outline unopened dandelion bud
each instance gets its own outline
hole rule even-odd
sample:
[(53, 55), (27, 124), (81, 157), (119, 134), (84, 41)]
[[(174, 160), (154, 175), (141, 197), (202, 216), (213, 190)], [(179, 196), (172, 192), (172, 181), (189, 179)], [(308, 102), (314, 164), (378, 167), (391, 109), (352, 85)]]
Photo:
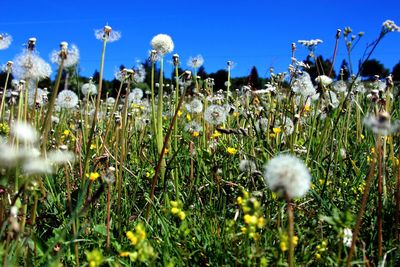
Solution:
[(12, 61), (8, 61), (7, 63), (7, 67), (10, 68), (11, 68), (14, 62)]
[(296, 43), (292, 43), (291, 46), (292, 52), (296, 50)]
[(175, 54), (171, 57), (173, 58), (173, 62), (174, 66), (180, 65), (179, 64), (180, 61), (179, 60), (179, 55), (177, 54)]
[(336, 36), (337, 39), (339, 39), (341, 34), (341, 29), (337, 29)]
[(391, 73), (386, 79), (386, 85), (389, 86), (394, 86), (393, 79), (393, 77)]
[(230, 67), (234, 66), (233, 65), (233, 61), (228, 60), (227, 62), (227, 66)]
[(112, 27), (107, 25), (105, 26), (104, 27), (104, 32), (106, 33), (110, 33), (112, 31)]
[(153, 63), (157, 61), (158, 57), (157, 51), (153, 49), (153, 50), (150, 51), (150, 58), (149, 58), (152, 63), (153, 61)]
[(29, 37), (28, 43), (28, 47), (26, 47), (30, 50), (33, 50), (35, 47), (37, 39), (34, 37), (30, 38)]

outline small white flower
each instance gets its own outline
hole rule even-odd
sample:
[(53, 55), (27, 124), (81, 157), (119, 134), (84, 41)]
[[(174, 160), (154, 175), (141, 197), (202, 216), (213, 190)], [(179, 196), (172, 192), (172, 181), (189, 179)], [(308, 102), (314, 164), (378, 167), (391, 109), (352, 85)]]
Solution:
[(311, 184), (311, 177), (309, 172), (306, 166), (301, 160), (294, 156), (287, 154), (281, 154), (271, 159), (265, 166), (264, 176), (271, 190), (280, 193), (288, 194), (286, 195), (291, 199), (301, 197), (305, 195), (309, 189)]
[(174, 44), (170, 36), (166, 34), (157, 34), (151, 41), (151, 45), (153, 49), (157, 51), (157, 53), (163, 56), (164, 55), (172, 52), (174, 48)]
[(312, 39), (310, 40), (298, 40), (299, 43), (305, 46), (310, 50), (314, 50), (317, 45), (321, 43), (323, 43), (323, 41), (319, 39)]
[(393, 22), (395, 21), (390, 20), (386, 20), (382, 25), (382, 31), (385, 32), (400, 32), (400, 27)]
[(351, 247), (352, 240), (353, 234), (351, 229), (347, 228), (346, 228), (344, 229), (343, 230), (343, 244), (348, 247)]

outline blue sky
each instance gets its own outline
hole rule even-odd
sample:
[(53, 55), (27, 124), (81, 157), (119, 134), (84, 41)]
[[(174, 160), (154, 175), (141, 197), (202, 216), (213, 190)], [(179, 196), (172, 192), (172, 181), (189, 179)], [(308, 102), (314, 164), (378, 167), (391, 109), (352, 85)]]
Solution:
[[(90, 76), (100, 65), (101, 42), (95, 39), (93, 30), (101, 28), (107, 23), (114, 29), (121, 32), (122, 38), (117, 42), (108, 44), (106, 53), (105, 78), (110, 79), (119, 65), (132, 66), (138, 60), (146, 60), (150, 46), (150, 40), (158, 33), (170, 34), (175, 44), (175, 52), (179, 54), (182, 61), (182, 68), (187, 68), (186, 63), (189, 57), (201, 54), (204, 58), (206, 71), (211, 72), (225, 68), (227, 59), (234, 61), (236, 66), (232, 71), (232, 76), (246, 76), (254, 64), (257, 68), (260, 76), (267, 76), (270, 67), (274, 67), (276, 72), (286, 71), (291, 57), (291, 43), (301, 39), (321, 39), (325, 42), (317, 47), (317, 53), (329, 58), (333, 53), (335, 30), (349, 25), (355, 33), (362, 31), (366, 33), (353, 53), (353, 61), (357, 62), (362, 55), (367, 44), (375, 40), (379, 33), (383, 21), (390, 19), (400, 25), (400, 1), (313, 1), (309, 0), (297, 1), (268, 1), (256, 0), (208, 1), (128, 1), (124, 0), (114, 1), (29, 1), (4, 1), (1, 5), (0, 32), (12, 34), (14, 40), (10, 48), (0, 51), (0, 64), (13, 59), (22, 49), (29, 37), (37, 37), (37, 49), (42, 57), (48, 61), (51, 50), (58, 49), (60, 41), (66, 41), (79, 47), (81, 55), (80, 65), (81, 75)], [(390, 69), (400, 61), (400, 33), (392, 33), (387, 35), (373, 55)], [(346, 55), (344, 43), (342, 39), (339, 48), (336, 70)], [(298, 44), (297, 59), (304, 59), (308, 51)], [(56, 65), (52, 71), (56, 73)], [(166, 74), (170, 73), (167, 67)]]

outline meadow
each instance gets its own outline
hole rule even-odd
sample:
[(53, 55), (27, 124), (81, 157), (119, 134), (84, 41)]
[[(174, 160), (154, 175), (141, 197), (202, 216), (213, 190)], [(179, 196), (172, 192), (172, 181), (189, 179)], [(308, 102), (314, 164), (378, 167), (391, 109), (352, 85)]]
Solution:
[[(204, 61), (201, 56), (189, 58), (187, 70), (180, 72), (178, 68), (186, 66), (174, 49), (173, 39), (167, 34), (156, 35), (150, 42), (149, 63), (152, 71), (146, 73), (142, 65), (121, 69), (115, 76), (120, 82), (113, 95), (108, 95), (103, 87), (103, 81), (106, 47), (120, 38), (120, 33), (107, 25), (94, 33), (103, 48), (100, 59), (99, 84), (90, 78), (82, 83), (70, 81), (64, 70), (76, 67), (79, 61), (79, 48), (64, 41), (51, 55), (50, 61), (57, 66), (57, 75), (50, 89), (39, 88), (38, 83), (51, 75), (50, 65), (36, 53), (36, 38), (29, 39), (23, 52), (3, 67), (6, 80), (1, 91), (0, 126), (0, 265), (5, 266), (322, 266), (397, 266), (400, 262), (400, 206), (399, 87), (391, 76), (360, 79), (360, 69), (345, 78), (343, 68), (335, 80), (331, 78), (332, 69), (325, 73), (318, 63), (318, 45), (322, 40), (303, 40), (292, 44), (291, 62), (286, 73), (271, 73), (267, 83), (260, 89), (245, 84), (237, 88), (231, 86), (232, 60), (226, 63), (228, 77), (224, 88), (216, 88), (214, 79), (197, 77), (197, 71)], [(392, 20), (383, 22), (380, 34), (365, 51), (364, 61), (369, 60), (382, 39), (400, 29)], [(358, 38), (348, 28), (337, 32), (334, 59), (339, 40), (345, 39), (349, 58)], [(306, 49), (317, 67), (318, 77), (312, 79), (307, 71), (311, 66), (295, 58), (297, 49)], [(175, 79), (166, 84), (163, 69), (169, 61), (175, 67)], [(0, 34), (0, 49), (7, 49), (12, 40), (9, 34)], [(150, 77), (150, 84), (144, 85), (145, 76)]]

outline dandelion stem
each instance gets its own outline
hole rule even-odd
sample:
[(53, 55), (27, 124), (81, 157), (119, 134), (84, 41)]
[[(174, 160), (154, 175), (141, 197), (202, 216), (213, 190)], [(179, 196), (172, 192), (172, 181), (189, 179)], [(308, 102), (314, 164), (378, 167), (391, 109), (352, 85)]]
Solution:
[[(186, 93), (185, 89), (181, 96), (178, 104), (175, 111), (173, 118), (166, 135), (164, 139), (164, 143), (162, 147), (158, 162), (156, 167), (154, 176), (152, 182), (151, 187), (150, 200), (153, 201), (154, 197), (155, 189), (161, 169), (161, 167), (166, 148), (167, 148), (169, 138), (170, 138), (172, 131), (174, 125), (176, 121), (177, 115), (182, 105)], [(151, 205), (152, 204), (148, 203), (147, 212), (147, 216), (145, 217), (149, 218)]]
[(58, 70), (56, 82), (53, 90), (51, 96), (46, 115), (44, 125), (42, 128), (41, 133), (42, 137), (42, 151), (46, 151), (48, 135), (49, 130), (50, 130), (52, 118), (52, 114), (54, 107), (57, 95), (61, 80), (62, 76), (62, 72), (64, 63), (64, 57), (61, 57), (59, 68)]
[(11, 68), (8, 68), (7, 71), (5, 83), (3, 91), (3, 93), (0, 106), (0, 118), (3, 122), (3, 111), (4, 105), (6, 94), (7, 87), (9, 79), (10, 74), (11, 72)]
[(84, 161), (83, 166), (83, 174), (82, 179), (84, 179), (86, 171), (87, 171), (87, 165), (89, 157), (90, 152), (90, 148), (94, 134), (97, 121), (98, 114), (100, 106), (102, 91), (103, 77), (104, 67), (105, 55), (107, 40), (105, 37), (103, 40), (103, 44), (100, 67), (99, 78), (98, 95), (97, 95), (95, 108), (93, 116), (92, 124), (90, 130), (86, 145), (86, 152)]
[(288, 195), (286, 194), (285, 193), (285, 197), (287, 205), (288, 223), (288, 230), (289, 244), (289, 248), (288, 261), (289, 267), (293, 267), (295, 266), (294, 247), (293, 238), (294, 240), (294, 216), (293, 205)]
[(359, 212), (357, 216), (356, 223), (353, 233), (351, 246), (349, 252), (346, 263), (346, 266), (348, 267), (351, 265), (351, 261), (355, 248), (355, 247), (360, 229), (362, 222), (363, 217), (366, 206), (371, 185), (371, 182), (374, 175), (375, 165), (375, 160), (372, 160), (370, 166), (368, 175), (366, 179), (366, 183), (363, 194)]

